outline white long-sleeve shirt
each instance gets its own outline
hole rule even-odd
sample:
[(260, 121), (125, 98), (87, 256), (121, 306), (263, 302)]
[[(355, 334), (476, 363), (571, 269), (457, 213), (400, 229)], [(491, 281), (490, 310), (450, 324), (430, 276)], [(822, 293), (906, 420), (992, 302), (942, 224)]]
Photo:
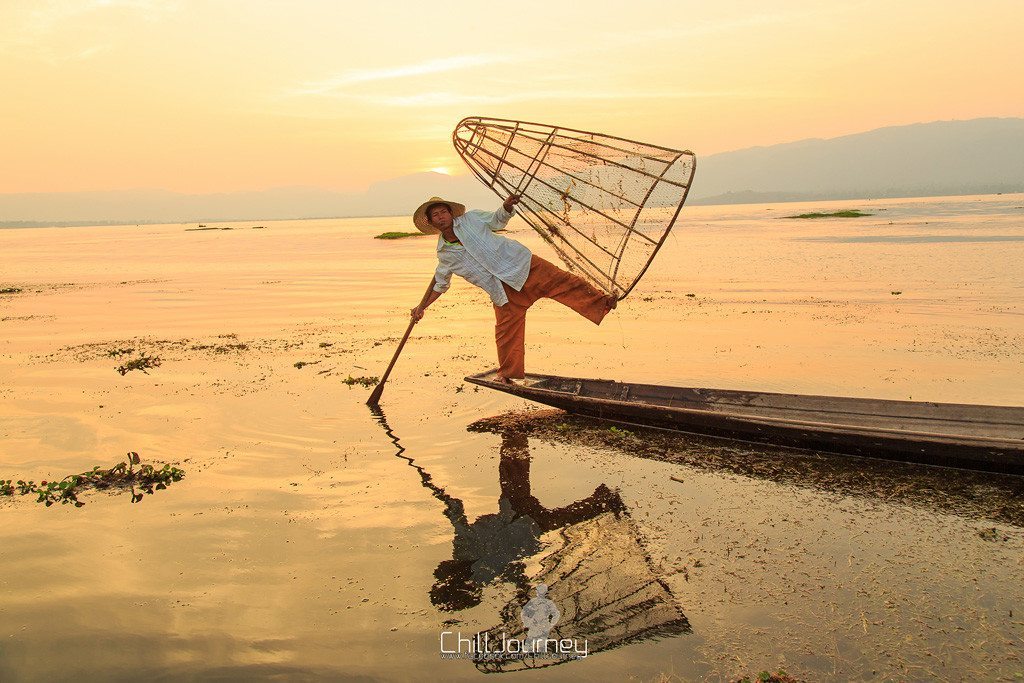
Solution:
[(495, 305), (502, 306), (509, 302), (501, 283), (504, 282), (517, 291), (521, 290), (529, 274), (532, 254), (528, 248), (516, 241), (494, 233), (506, 226), (513, 214), (504, 210), (503, 206), (493, 213), (475, 210), (454, 219), (453, 229), (461, 244), (449, 243), (440, 235), (437, 248), (438, 264), (435, 274), (434, 292), (444, 293), (449, 287), (452, 274), (456, 274), (485, 290)]

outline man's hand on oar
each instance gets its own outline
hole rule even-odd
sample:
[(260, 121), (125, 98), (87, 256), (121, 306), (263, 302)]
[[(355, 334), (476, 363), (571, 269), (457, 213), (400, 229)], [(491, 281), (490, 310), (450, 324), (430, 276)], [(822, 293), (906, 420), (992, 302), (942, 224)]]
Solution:
[(413, 324), (417, 323), (423, 318), (424, 314), (424, 309), (422, 306), (418, 306), (411, 309), (411, 316)]

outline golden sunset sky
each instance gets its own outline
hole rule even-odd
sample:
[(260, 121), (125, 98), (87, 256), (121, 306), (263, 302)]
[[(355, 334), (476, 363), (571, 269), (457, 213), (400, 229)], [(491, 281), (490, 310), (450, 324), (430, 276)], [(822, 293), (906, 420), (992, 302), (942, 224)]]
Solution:
[(450, 143), (451, 128), (467, 114), (514, 118), (588, 129), (696, 151), (699, 155), (815, 137), (832, 137), (884, 126), (941, 120), (1024, 115), (1024, 2), (1013, 0), (948, 1), (853, 0), (849, 2), (654, 2), (404, 2), (157, 0), (3, 0), (0, 4), (0, 129), (3, 133), (0, 193), (81, 191), (151, 188), (204, 193), (303, 185), (355, 192), (376, 181), (433, 169), (463, 172)]

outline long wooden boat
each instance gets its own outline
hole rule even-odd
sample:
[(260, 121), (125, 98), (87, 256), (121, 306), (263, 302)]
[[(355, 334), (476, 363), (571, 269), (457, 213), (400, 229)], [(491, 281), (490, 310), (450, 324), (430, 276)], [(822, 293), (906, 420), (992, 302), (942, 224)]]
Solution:
[(530, 374), (519, 384), (510, 385), (497, 382), (495, 369), (464, 378), (470, 383), (502, 391), (577, 414), (615, 421), (747, 441), (822, 451), (1017, 474), (1024, 474), (1024, 408), (789, 394), (641, 384), (537, 374)]

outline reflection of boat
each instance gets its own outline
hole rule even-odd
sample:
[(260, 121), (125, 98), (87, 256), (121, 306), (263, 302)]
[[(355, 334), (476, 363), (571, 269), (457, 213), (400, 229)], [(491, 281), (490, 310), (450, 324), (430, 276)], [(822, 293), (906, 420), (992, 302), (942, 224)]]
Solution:
[(497, 383), (494, 370), (466, 377), (467, 382), (503, 391), (572, 412), (599, 418), (722, 437), (831, 452), (1013, 473), (1024, 473), (1024, 408), (801, 395), (667, 386), (531, 374), (519, 385)]
[(518, 431), (530, 436), (531, 440), (563, 444), (574, 449), (582, 447), (615, 450), (627, 456), (653, 460), (721, 476), (733, 475), (811, 491), (819, 495), (847, 497), (863, 501), (869, 506), (885, 503), (974, 520), (994, 522), (1024, 528), (1024, 479), (981, 471), (959, 470), (954, 477), (945, 469), (895, 461), (876, 461), (872, 467), (866, 467), (855, 459), (830, 457), (808, 451), (790, 451), (770, 446), (750, 445), (683, 433), (641, 427), (614, 432), (585, 417), (571, 416), (556, 410), (542, 411), (509, 412), (480, 420), (468, 426), (469, 431), (499, 433)]

